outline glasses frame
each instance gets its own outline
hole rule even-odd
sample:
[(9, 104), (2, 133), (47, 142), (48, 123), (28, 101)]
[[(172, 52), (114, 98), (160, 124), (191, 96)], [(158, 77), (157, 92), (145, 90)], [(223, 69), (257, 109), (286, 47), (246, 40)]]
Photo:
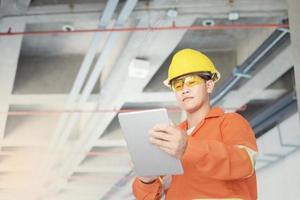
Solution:
[[(212, 74), (210, 73), (205, 73), (201, 72), (203, 73), (193, 73), (184, 75), (176, 78), (170, 81), (170, 85), (172, 90), (175, 92), (181, 91), (183, 88), (185, 84), (185, 80), (183, 83), (183, 85), (182, 89), (176, 90), (174, 86), (175, 85), (173, 85), (176, 80), (184, 79), (190, 76), (196, 76), (200, 77), (203, 81), (204, 82), (208, 81), (206, 80), (211, 80), (212, 76)], [(188, 86), (189, 88), (194, 86), (193, 84), (192, 86)]]

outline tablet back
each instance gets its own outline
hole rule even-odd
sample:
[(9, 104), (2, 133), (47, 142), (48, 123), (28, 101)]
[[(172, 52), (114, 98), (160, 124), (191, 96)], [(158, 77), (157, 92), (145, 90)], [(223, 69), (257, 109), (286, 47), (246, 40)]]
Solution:
[(153, 109), (155, 110), (150, 110), (134, 112), (120, 113), (118, 116), (121, 127), (133, 162), (136, 174), (140, 176), (170, 175), (177, 174), (182, 174), (183, 172), (181, 161), (169, 155), (157, 147), (153, 145), (149, 142), (149, 135), (148, 131), (155, 125), (161, 123), (168, 123), (169, 121), (166, 109)]

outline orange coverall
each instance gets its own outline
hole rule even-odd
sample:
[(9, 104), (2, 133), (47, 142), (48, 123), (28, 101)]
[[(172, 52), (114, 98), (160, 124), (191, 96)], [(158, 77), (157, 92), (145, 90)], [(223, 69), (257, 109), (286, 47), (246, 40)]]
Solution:
[[(254, 169), (254, 158), (257, 152), (257, 148), (255, 136), (248, 122), (240, 115), (236, 113), (225, 113), (221, 108), (212, 108), (205, 118), (195, 128), (192, 133), (188, 138), (188, 144), (181, 161), (184, 169), (184, 174), (180, 175), (173, 175), (170, 187), (165, 192), (166, 200), (181, 200), (204, 199), (232, 199), (257, 200), (256, 176)], [(161, 198), (162, 194), (162, 183), (158, 179), (153, 183), (149, 184), (145, 184), (136, 178), (133, 183), (133, 193), (138, 200), (157, 200)], [(178, 125), (182, 130), (187, 131), (187, 120)]]

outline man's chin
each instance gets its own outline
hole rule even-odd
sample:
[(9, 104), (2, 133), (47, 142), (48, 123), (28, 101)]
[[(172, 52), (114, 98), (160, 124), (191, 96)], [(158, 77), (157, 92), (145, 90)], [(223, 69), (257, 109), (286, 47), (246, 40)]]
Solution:
[(184, 110), (188, 113), (193, 113), (197, 111), (198, 110), (197, 107), (184, 107)]

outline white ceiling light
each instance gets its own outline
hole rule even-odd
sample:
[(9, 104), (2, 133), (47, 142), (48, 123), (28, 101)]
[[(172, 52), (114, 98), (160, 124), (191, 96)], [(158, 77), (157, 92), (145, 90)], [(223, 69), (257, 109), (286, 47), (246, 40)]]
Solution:
[(230, 12), (228, 15), (228, 19), (231, 21), (238, 20), (239, 18), (239, 13), (237, 12)]
[(146, 78), (150, 70), (150, 65), (149, 61), (140, 58), (136, 58), (132, 60), (129, 66), (128, 76), (134, 78)]
[(203, 20), (202, 23), (203, 26), (214, 26), (215, 25), (215, 21), (212, 19), (206, 19), (208, 20)]
[(170, 9), (167, 11), (167, 15), (168, 17), (173, 19), (177, 17), (178, 13), (178, 11), (174, 9)]
[(75, 29), (73, 26), (69, 25), (63, 25), (62, 28), (63, 31), (74, 31)]

